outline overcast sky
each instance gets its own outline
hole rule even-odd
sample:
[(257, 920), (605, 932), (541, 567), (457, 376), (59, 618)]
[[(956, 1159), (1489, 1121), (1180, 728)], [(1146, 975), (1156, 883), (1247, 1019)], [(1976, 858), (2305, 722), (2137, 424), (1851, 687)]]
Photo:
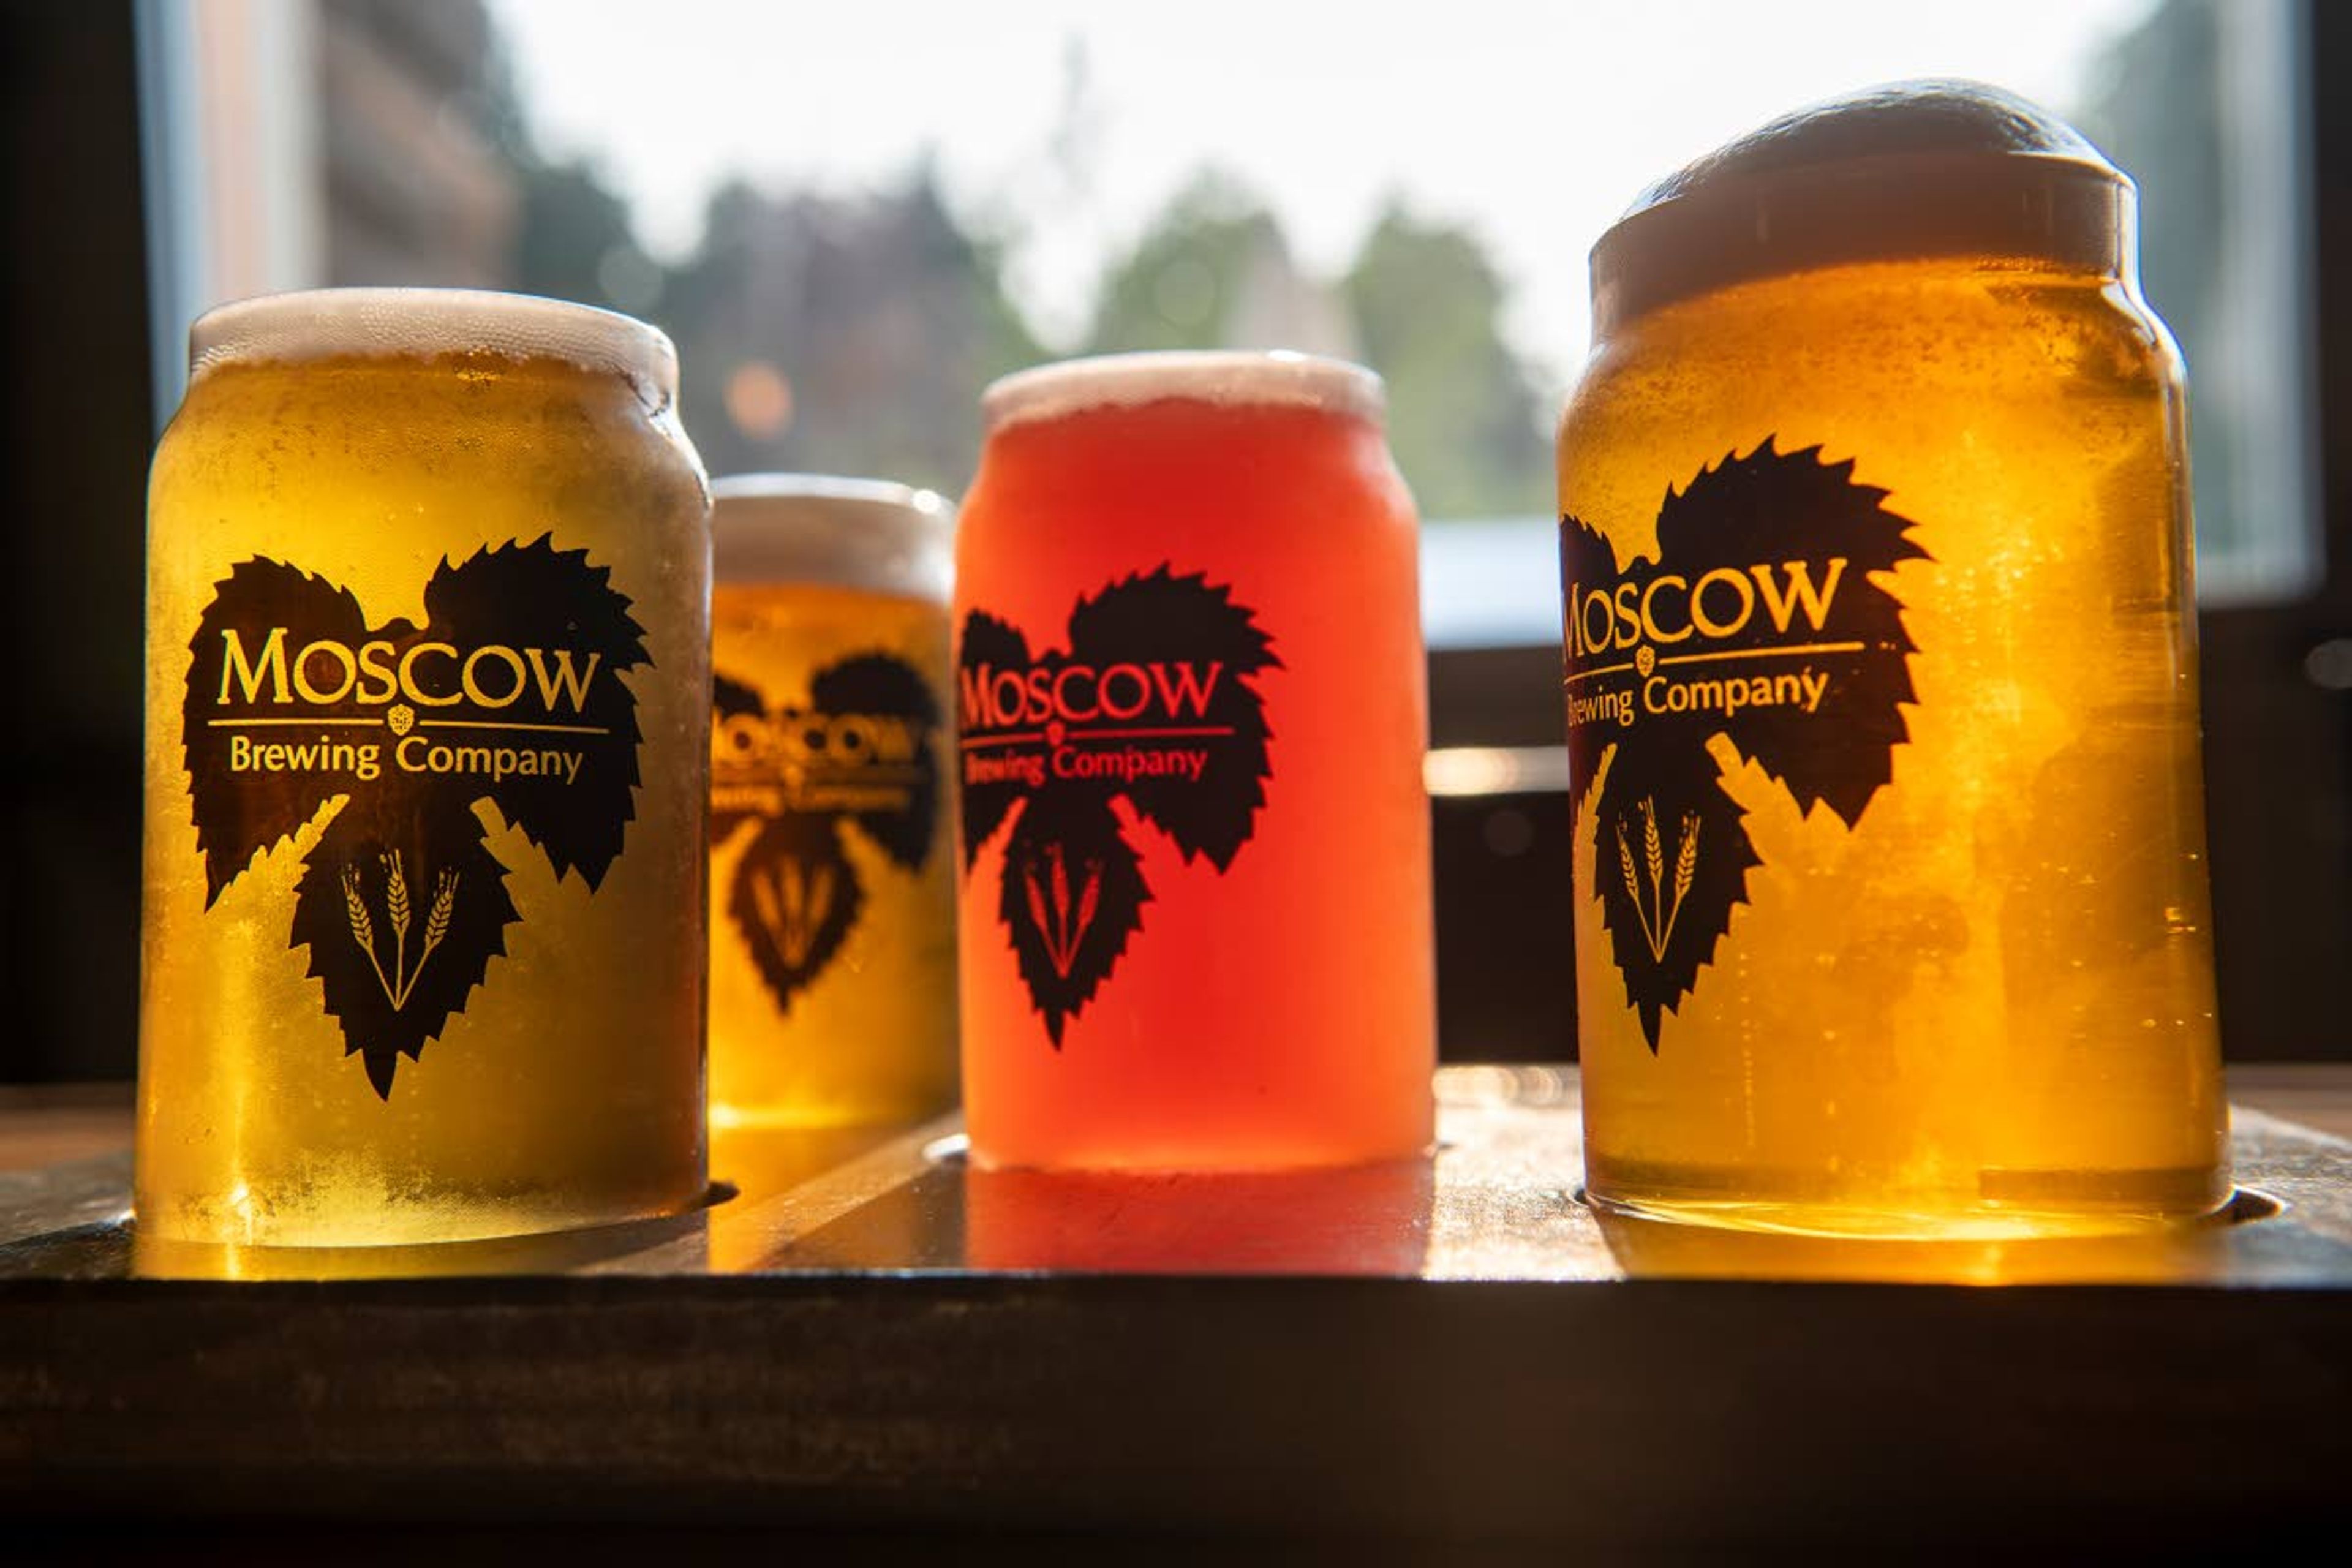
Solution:
[(1015, 297), (1044, 331), (1065, 338), (1084, 326), (1095, 278), (1193, 171), (1213, 163), (1240, 176), (1276, 210), (1303, 266), (1324, 275), (1342, 268), (1387, 193), (1400, 193), (1423, 215), (1468, 223), (1485, 237), (1514, 292), (1513, 334), (1551, 378), (1569, 375), (1586, 348), (1586, 251), (1640, 188), (1688, 159), (1785, 110), (1862, 85), (1919, 75), (1975, 76), (2071, 110), (2099, 47), (2147, 15), (2154, 0), (1984, 0), (1930, 5), (1902, 0), (1555, 0), (1551, 5), (1482, 0), (1188, 0), (1175, 6), (1116, 0), (945, 0), (937, 4), (782, 0), (494, 0), (541, 144), (560, 155), (588, 154), (633, 205), (648, 245), (671, 257), (692, 248), (707, 194), (731, 172), (772, 188), (851, 192), (893, 182), (928, 153), (959, 213), (1011, 235)]

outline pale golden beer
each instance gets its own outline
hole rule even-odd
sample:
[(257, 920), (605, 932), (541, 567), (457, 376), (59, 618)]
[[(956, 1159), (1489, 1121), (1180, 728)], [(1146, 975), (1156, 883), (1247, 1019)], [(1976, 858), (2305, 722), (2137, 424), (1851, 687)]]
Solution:
[(956, 987), (950, 757), (952, 742), (948, 608), (952, 546), (951, 514), (940, 496), (878, 481), (757, 474), (724, 479), (716, 487), (710, 929), (712, 1116), (715, 1126), (829, 1125), (917, 1119), (951, 1105), (956, 1090)]
[(543, 300), (436, 290), (341, 290), (262, 299), (214, 310), (194, 326), (193, 381), (152, 469), (148, 609), (144, 952), (135, 1205), (142, 1238), (339, 1247), (451, 1240), (544, 1230), (678, 1210), (705, 1191), (703, 914), (709, 707), (709, 500), (700, 464), (677, 420), (675, 354), (661, 333), (621, 316)]
[(2067, 127), (1990, 89), (1930, 84), (1847, 100), (1770, 126), (1654, 189), (1594, 249), (1595, 347), (1559, 432), (1580, 1019), (1591, 1195), (1622, 1210), (1771, 1228), (1929, 1236), (2126, 1227), (2211, 1212), (2229, 1195), (2203, 835), (2181, 361), (2137, 290), (2133, 187)]

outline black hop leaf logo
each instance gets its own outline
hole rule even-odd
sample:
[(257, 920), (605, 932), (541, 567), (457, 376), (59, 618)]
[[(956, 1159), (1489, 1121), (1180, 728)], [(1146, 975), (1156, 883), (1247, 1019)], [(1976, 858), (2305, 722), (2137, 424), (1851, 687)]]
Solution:
[(1270, 733), (1255, 679), (1281, 665), (1253, 612), (1201, 574), (1177, 575), (1166, 564), (1080, 599), (1068, 618), (1068, 652), (1033, 653), (1024, 633), (982, 609), (968, 613), (960, 634), (959, 676), (963, 736), (962, 822), (966, 871), (1010, 818), (998, 905), (1024, 982), (1056, 1049), (1067, 1022), (1095, 997), (1139, 931), (1150, 892), (1114, 803), (1168, 835), (1187, 863), (1202, 857), (1222, 875), (1252, 837), (1271, 775)]
[(1567, 620), (1571, 811), (1580, 810), (1597, 776), (1608, 773), (1594, 815), (1597, 888), (1612, 954), (1653, 1051), (1659, 1047), (1662, 1016), (1693, 991), (1748, 892), (1748, 872), (1761, 865), (1707, 747), (1720, 736), (1780, 784), (1804, 814), (1824, 802), (1851, 829), (1892, 774), (1892, 748), (1908, 739), (1901, 708), (1915, 701), (1901, 603), (1873, 579), (1927, 553), (1906, 537), (1914, 523), (1882, 505), (1888, 491), (1853, 481), (1853, 462), (1826, 463), (1818, 447), (1781, 454), (1769, 437), (1745, 458), (1734, 452), (1664, 498), (1657, 518), (1658, 558), (1619, 563), (1608, 541), (1571, 514), (1561, 518), (1560, 552)]
[(854, 929), (866, 900), (844, 837), (858, 832), (908, 872), (919, 870), (931, 853), (940, 784), (931, 737), (941, 718), (929, 687), (914, 668), (887, 655), (868, 654), (836, 662), (813, 678), (807, 707), (771, 705), (750, 684), (723, 675), (715, 678), (713, 844), (757, 824), (726, 891), (726, 910), (782, 1010), (824, 972)]
[(302, 861), (289, 946), (309, 948), (309, 970), (379, 1096), (389, 1100), (399, 1058), (415, 1058), (482, 983), (517, 913), (475, 807), (485, 802), (536, 845), (559, 878), (577, 870), (593, 892), (622, 850), (638, 776), (635, 700), (619, 673), (650, 664), (626, 597), (609, 587), (609, 571), (541, 540), (482, 550), (457, 566), (445, 559), (425, 586), (425, 625), (399, 620), (371, 628), (352, 592), (284, 563), (257, 556), (236, 565), (198, 622), (184, 707), (184, 750), (210, 908), (257, 858), (326, 814), (327, 826)]

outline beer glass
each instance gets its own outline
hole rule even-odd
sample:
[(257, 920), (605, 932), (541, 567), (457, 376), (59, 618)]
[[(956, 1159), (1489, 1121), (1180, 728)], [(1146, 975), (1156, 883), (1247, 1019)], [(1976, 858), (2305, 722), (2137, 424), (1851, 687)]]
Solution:
[(2016, 98), (1963, 84), (1923, 84), (1864, 94), (1780, 121), (1661, 184), (1601, 239), (1591, 257), (1596, 344), (1559, 426), (1559, 462), (1577, 903), (1574, 932), (1590, 1194), (1621, 1209), (1760, 1227), (1926, 1237), (2125, 1228), (2214, 1211), (2229, 1195), (2202, 826), (2182, 363), (2137, 289), (2133, 186), (2073, 131)]
[(952, 552), (950, 512), (939, 496), (878, 481), (753, 474), (714, 486), (711, 980), (711, 1096), (714, 1125), (825, 1125), (919, 1118), (946, 1108), (955, 1096), (956, 1018), (952, 847), (946, 756), (952, 744), (947, 599)]
[(292, 1246), (394, 1245), (540, 1231), (677, 1210), (705, 1191), (703, 900), (709, 681), (708, 494), (700, 464), (677, 420), (675, 354), (664, 335), (628, 318), (555, 301), (474, 292), (364, 289), (285, 295), (222, 307), (194, 325), (191, 386), (154, 458), (150, 497), (142, 1001), (134, 1205), (142, 1234), (170, 1240)]
[(1183, 353), (1121, 356), (1044, 367), (1001, 380), (985, 395), (986, 444), (958, 530), (955, 597), (962, 833), (960, 899), (964, 1089), (973, 1154), (993, 1165), (1235, 1169), (1349, 1163), (1415, 1153), (1431, 1139), (1433, 1001), (1424, 699), (1413, 507), (1384, 447), (1381, 384), (1360, 367), (1294, 354)]

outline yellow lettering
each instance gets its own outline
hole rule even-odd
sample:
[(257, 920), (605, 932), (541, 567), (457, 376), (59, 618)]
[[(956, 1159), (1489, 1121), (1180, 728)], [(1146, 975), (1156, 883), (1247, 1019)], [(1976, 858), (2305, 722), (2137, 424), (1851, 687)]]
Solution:
[[(1712, 639), (1734, 636), (1744, 628), (1752, 615), (1755, 595), (1747, 577), (1732, 568), (1717, 568), (1702, 576), (1692, 592), (1690, 606), (1693, 623), (1701, 633)], [(1709, 586), (1718, 584), (1727, 584), (1740, 598), (1739, 608), (1727, 619), (1719, 620), (1709, 617), (1706, 606), (1706, 595)]]
[[(398, 690), (397, 676), (388, 658), (394, 645), (384, 640), (371, 640), (361, 646), (357, 661), (361, 682), (357, 696), (362, 703), (387, 703), (394, 700)], [(366, 684), (371, 679), (380, 684), (373, 686)]]
[(1680, 631), (1669, 633), (1657, 621), (1653, 605), (1654, 599), (1660, 590), (1671, 584), (1678, 591), (1687, 589), (1686, 579), (1675, 574), (1666, 574), (1654, 579), (1643, 592), (1641, 601), (1641, 616), (1647, 636), (1655, 642), (1668, 644), (1685, 640), (1693, 635), (1693, 628), (1687, 622)]
[(545, 707), (551, 712), (556, 708), (559, 690), (568, 697), (570, 705), (576, 713), (583, 706), (588, 687), (594, 678), (601, 661), (601, 653), (588, 654), (585, 670), (575, 671), (571, 650), (556, 649), (554, 669), (551, 671), (543, 657), (543, 650), (534, 647), (526, 650)]
[[(352, 651), (339, 641), (320, 640), (306, 646), (293, 663), (293, 683), (296, 690), (305, 701), (319, 704), (338, 702), (350, 693), (357, 679), (356, 664)], [(341, 672), (341, 683), (331, 691), (315, 686), (309, 676), (313, 658), (323, 654), (339, 666)]]
[(1620, 584), (1614, 591), (1613, 599), (1617, 629), (1612, 646), (1620, 649), (1636, 645), (1641, 639), (1642, 624), (1633, 596), (1640, 591), (1637, 584), (1628, 582)]
[(416, 665), (426, 653), (437, 653), (453, 661), (457, 660), (457, 651), (452, 645), (439, 642), (425, 642), (413, 646), (403, 657), (397, 668), (401, 688), (411, 700), (424, 706), (443, 707), (455, 705), (462, 700), (457, 691), (438, 696), (428, 693), (417, 681)]
[[(502, 708), (514, 702), (524, 691), (527, 678), (522, 659), (509, 647), (493, 644), (478, 648), (466, 659), (461, 670), (461, 686), (466, 697), (484, 708)], [(511, 685), (503, 695), (492, 695), (477, 681), (477, 668), (486, 658), (506, 663), (511, 673)], [(569, 673), (568, 656), (564, 672)], [(534, 658), (540, 650), (532, 649)]]
[(225, 656), (218, 703), (227, 704), (232, 679), (241, 684), (246, 703), (257, 702), (264, 672), (270, 677), (275, 694), (269, 700), (279, 705), (289, 702), (285, 657), (286, 630), (283, 626), (272, 628), (261, 650), (258, 667), (247, 659), (238, 633), (234, 627), (224, 629)]
[(1782, 563), (1781, 571), (1786, 574), (1789, 591), (1785, 594), (1776, 590), (1769, 567), (1759, 564), (1749, 568), (1777, 630), (1787, 632), (1792, 613), (1801, 601), (1814, 631), (1822, 629), (1847, 560), (1834, 557), (1829, 562), (1827, 577), (1817, 594), (1811, 579), (1809, 563), (1799, 560)]

